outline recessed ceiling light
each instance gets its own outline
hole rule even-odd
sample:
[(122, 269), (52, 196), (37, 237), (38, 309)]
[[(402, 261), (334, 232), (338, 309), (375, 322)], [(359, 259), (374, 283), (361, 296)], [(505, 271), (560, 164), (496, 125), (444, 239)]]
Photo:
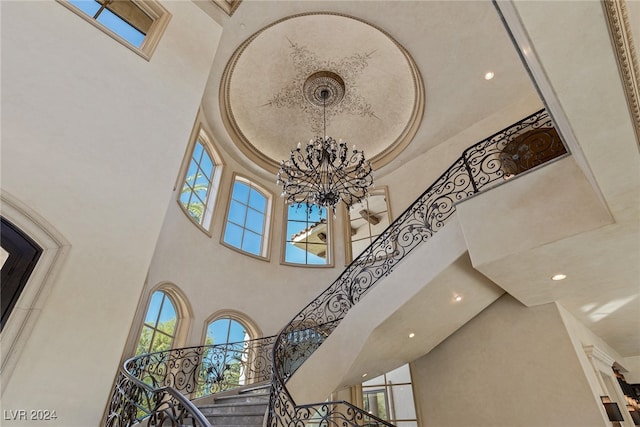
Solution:
[(462, 296), (458, 295), (457, 294), (454, 298), (455, 301), (458, 302), (462, 300), (463, 299)]
[(559, 281), (565, 279), (567, 276), (565, 274), (561, 274), (556, 274), (550, 278), (555, 281)]
[(411, 338), (415, 337), (415, 333), (411, 332), (412, 333), (409, 333), (408, 337)]
[(484, 76), (485, 80), (490, 80), (495, 76), (494, 72), (488, 71), (490, 72), (487, 72)]

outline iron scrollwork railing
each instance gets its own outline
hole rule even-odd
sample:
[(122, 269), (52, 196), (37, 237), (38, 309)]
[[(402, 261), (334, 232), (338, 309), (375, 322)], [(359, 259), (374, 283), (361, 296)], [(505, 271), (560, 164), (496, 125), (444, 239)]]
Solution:
[(235, 343), (181, 348), (142, 355), (126, 360), (117, 378), (108, 410), (105, 426), (112, 427), (130, 426), (144, 419), (148, 419), (148, 426), (181, 426), (186, 425), (207, 427), (211, 426), (189, 399), (202, 397), (246, 385), (258, 383), (270, 380), (272, 376), (272, 348), (275, 336)]
[[(552, 121), (546, 110), (542, 110), (466, 149), (458, 160), (448, 169), (364, 251), (359, 255), (327, 289), (298, 313), (281, 331), (275, 341), (273, 349), (274, 374), (272, 382), (267, 425), (271, 427), (303, 427), (309, 424), (316, 424), (320, 427), (344, 426), (359, 427), (371, 425), (391, 425), (372, 416), (365, 411), (342, 402), (297, 405), (286, 387), (286, 383), (297, 369), (338, 325), (350, 308), (354, 305), (382, 278), (390, 274), (397, 264), (414, 249), (442, 228), (455, 211), (455, 204), (476, 193), (567, 152), (553, 126)], [(301, 353), (294, 331), (303, 329), (314, 330), (311, 325), (321, 325), (314, 335), (318, 345), (307, 346)], [(344, 412), (334, 409), (348, 405)]]

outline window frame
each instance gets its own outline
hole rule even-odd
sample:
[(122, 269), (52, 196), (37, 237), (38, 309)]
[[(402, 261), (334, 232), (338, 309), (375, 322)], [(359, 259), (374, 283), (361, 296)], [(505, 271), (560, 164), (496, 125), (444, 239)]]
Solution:
[[(357, 385), (356, 402), (356, 406), (365, 409), (365, 397), (369, 394), (366, 389), (373, 391), (382, 389), (385, 397), (385, 406), (388, 417), (377, 416), (382, 419), (393, 424), (400, 422), (411, 422), (415, 421), (417, 427), (421, 427), (421, 418), (419, 408), (416, 401), (416, 392), (413, 372), (414, 370), (413, 364), (409, 362), (389, 371), (383, 373), (369, 380), (365, 380), (361, 383)], [(391, 408), (388, 404), (393, 404), (395, 399), (388, 396), (393, 396), (393, 393), (389, 393), (389, 390), (401, 386), (407, 386), (410, 388), (413, 402), (413, 408), (415, 419), (411, 418), (395, 418), (396, 407)], [(388, 374), (406, 366), (407, 368), (410, 382), (402, 382), (398, 383), (390, 382), (387, 378)], [(384, 383), (380, 383), (369, 385), (363, 385), (368, 382), (380, 377), (384, 378)], [(391, 411), (393, 412), (394, 418), (389, 417)]]
[(193, 316), (193, 311), (186, 296), (179, 287), (170, 282), (161, 282), (155, 286), (144, 291), (144, 297), (140, 299), (136, 312), (135, 318), (127, 340), (121, 361), (122, 363), (129, 358), (135, 356), (138, 344), (143, 328), (146, 316), (151, 300), (152, 295), (158, 291), (162, 291), (170, 297), (176, 311), (177, 318), (174, 336), (171, 349), (178, 348), (186, 344)]
[(171, 19), (172, 15), (158, 0), (130, 0), (152, 19), (153, 21), (139, 48), (134, 46), (121, 36), (81, 10), (76, 7), (67, 0), (55, 0), (60, 4), (106, 34), (148, 61), (150, 60), (155, 50)]
[[(241, 254), (265, 261), (270, 261), (270, 241), (273, 213), (273, 193), (254, 181), (244, 176), (234, 172), (232, 178), (228, 193), (227, 204), (224, 217), (224, 221), (220, 237), (220, 244)], [(231, 244), (226, 242), (225, 238), (228, 222), (229, 213), (233, 199), (233, 194), (234, 186), (237, 181), (241, 182), (249, 186), (250, 189), (255, 189), (266, 198), (266, 206), (264, 214), (263, 233), (262, 237), (260, 255), (253, 254)]]
[[(215, 149), (209, 132), (202, 121), (199, 120), (192, 133), (185, 153), (179, 175), (174, 190), (176, 193), (176, 200), (181, 210), (189, 220), (194, 225), (209, 237), (212, 237), (212, 226), (215, 214), (215, 207), (217, 204), (224, 164), (221, 158)], [(182, 203), (180, 199), (182, 192), (193, 156), (194, 151), (199, 141), (209, 156), (213, 164), (213, 171), (206, 198), (203, 216), (202, 223), (197, 222), (189, 213)]]
[[(158, 332), (163, 335), (170, 336), (171, 342), (168, 349), (158, 350), (159, 351), (167, 351), (175, 347), (177, 336), (180, 328), (180, 318), (178, 304), (170, 294), (170, 293), (163, 289), (158, 289), (151, 292), (147, 301), (146, 308), (143, 315), (139, 330), (137, 341), (133, 352), (135, 356), (154, 353), (153, 346), (154, 338)], [(166, 300), (170, 302), (174, 312), (176, 321), (171, 335), (159, 329), (158, 327), (160, 316)], [(157, 315), (155, 317), (155, 323), (153, 327), (149, 326), (146, 321), (151, 305), (153, 298), (157, 293), (161, 293), (163, 295)], [(142, 334), (146, 327), (152, 330), (149, 344), (150, 348), (149, 351), (138, 354), (137, 352)]]
[[(351, 217), (348, 208), (345, 206), (343, 210), (345, 215), (344, 228), (345, 250), (345, 265), (348, 266), (359, 254), (354, 255), (352, 246), (351, 223)], [(387, 186), (377, 186), (376, 188), (369, 191), (369, 197), (383, 195), (386, 200), (387, 210), (386, 208), (388, 226), (392, 223), (393, 219), (390, 202), (388, 188)], [(375, 240), (379, 235), (378, 235), (371, 240)], [(372, 238), (370, 234), (368, 238)]]
[[(333, 220), (332, 215), (329, 214), (329, 209), (325, 208), (327, 215), (326, 214), (327, 220), (326, 224), (327, 226), (327, 262), (324, 264), (293, 263), (286, 260), (286, 253), (287, 245), (289, 240), (287, 234), (289, 219), (288, 213), (291, 206), (296, 206), (283, 202), (284, 209), (283, 210), (283, 226), (281, 250), (281, 264), (284, 265), (296, 267), (313, 268), (334, 268), (333, 251)], [(305, 209), (304, 207), (300, 207), (300, 209)]]

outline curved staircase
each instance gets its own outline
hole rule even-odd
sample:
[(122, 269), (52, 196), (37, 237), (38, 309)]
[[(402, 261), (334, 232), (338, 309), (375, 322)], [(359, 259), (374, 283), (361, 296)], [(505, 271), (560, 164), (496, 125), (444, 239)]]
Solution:
[[(130, 426), (143, 422), (150, 426), (255, 427), (305, 427), (311, 424), (323, 427), (338, 425), (345, 427), (394, 426), (347, 402), (327, 402), (299, 405), (292, 396), (286, 385), (297, 370), (323, 343), (338, 326), (349, 310), (383, 279), (393, 272), (401, 261), (440, 230), (455, 212), (457, 203), (485, 189), (505, 182), (506, 178), (542, 164), (567, 153), (547, 111), (540, 111), (468, 148), (454, 164), (450, 167), (365, 250), (344, 271), (325, 291), (306, 306), (275, 336), (239, 343), (178, 349), (136, 357), (126, 361), (117, 378), (103, 426)], [(240, 385), (237, 372), (242, 372)], [(258, 388), (246, 388), (260, 383)]]

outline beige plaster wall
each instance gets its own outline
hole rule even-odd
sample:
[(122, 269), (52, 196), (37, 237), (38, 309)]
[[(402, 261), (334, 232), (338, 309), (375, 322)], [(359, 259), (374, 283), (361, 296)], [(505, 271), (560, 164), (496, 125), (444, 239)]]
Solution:
[(597, 400), (590, 389), (556, 305), (550, 304), (527, 308), (506, 294), (424, 357), (415, 361), (412, 371), (417, 404), (423, 417), (423, 424), (431, 427), (450, 426), (496, 427), (519, 426), (541, 427), (564, 426), (607, 426)]
[(162, 223), (184, 147), (188, 139), (221, 32), (219, 27), (192, 2), (164, 2), (173, 17), (151, 60), (147, 61), (52, 0), (2, 2), (2, 189), (38, 215), (70, 243), (70, 251), (55, 281), (49, 285), (43, 306), (34, 311), (32, 332), (19, 337), (22, 350), (14, 372), (3, 372), (2, 410), (56, 410), (56, 421), (2, 421), (2, 425), (97, 426), (102, 416)]
[[(335, 218), (329, 218), (332, 266), (323, 267), (308, 267), (281, 264), (285, 229), (285, 203), (280, 196), (281, 188), (276, 185), (275, 176), (265, 176), (253, 170), (248, 170), (240, 164), (214, 140), (214, 145), (223, 163), (221, 180), (214, 207), (212, 222), (207, 233), (194, 225), (179, 205), (176, 191), (172, 194), (151, 264), (139, 312), (144, 310), (144, 299), (159, 283), (170, 282), (182, 290), (192, 310), (189, 333), (184, 343), (188, 345), (202, 344), (207, 321), (212, 315), (222, 310), (235, 310), (250, 319), (264, 336), (274, 335), (302, 308), (332, 283), (345, 268), (343, 210), (339, 209)], [(273, 198), (269, 234), (269, 255), (267, 259), (260, 259), (247, 255), (221, 244), (229, 200), (231, 196), (234, 175), (246, 177), (271, 192)], [(182, 187), (177, 184), (177, 192)], [(131, 335), (136, 334), (135, 327)]]

